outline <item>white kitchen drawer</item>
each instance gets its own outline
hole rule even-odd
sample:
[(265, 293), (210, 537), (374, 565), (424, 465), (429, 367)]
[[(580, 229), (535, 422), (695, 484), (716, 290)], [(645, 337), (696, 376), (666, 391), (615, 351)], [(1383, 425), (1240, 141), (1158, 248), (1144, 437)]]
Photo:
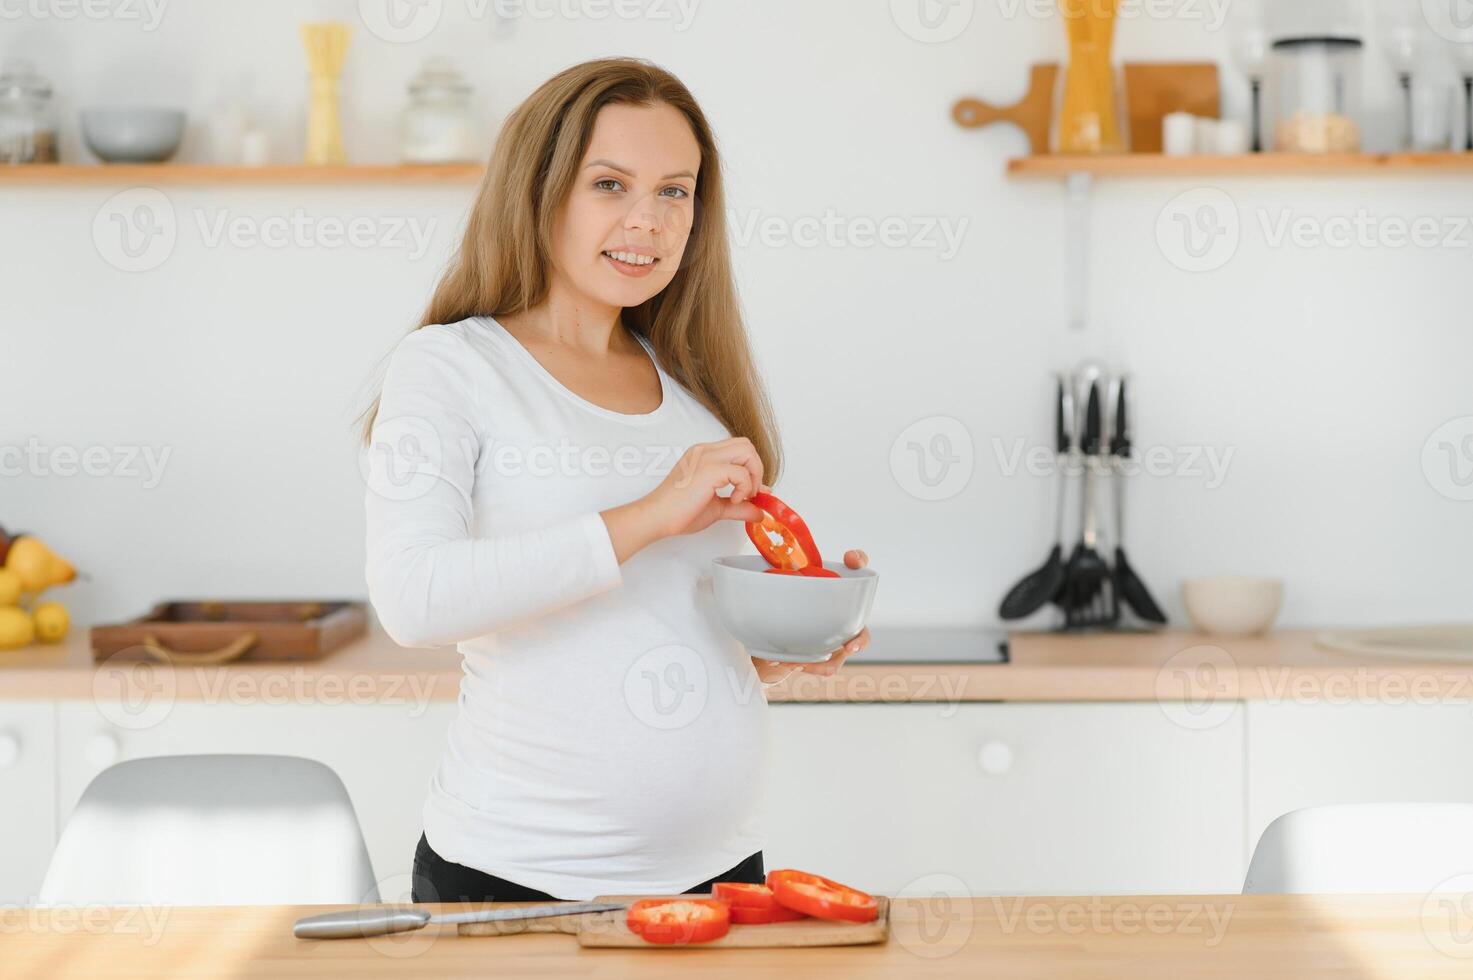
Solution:
[(421, 808), (456, 708), (455, 701), (424, 704), (228, 704), (185, 702), (174, 703), (161, 719), (144, 727), (126, 727), (104, 717), (90, 702), (61, 704), (58, 743), (58, 807), (63, 823), (92, 777), (114, 761), (169, 754), (246, 753), (295, 755), (322, 761), (339, 774), (352, 798), (385, 899), (407, 898), (414, 848), (421, 830)]
[(1268, 824), (1282, 814), (1308, 806), (1366, 802), (1444, 802), (1473, 803), (1473, 767), (1467, 760), (1473, 745), (1473, 705), (1466, 701), (1442, 703), (1332, 703), (1256, 702), (1248, 704), (1249, 758), (1248, 818), (1250, 846), (1255, 844)]
[(972, 894), (1145, 894), (1238, 891), (1245, 868), (1243, 715), (1239, 711), (1203, 730), (1176, 725), (1155, 703), (1103, 704), (990, 704), (959, 705), (772, 705), (775, 761), (767, 801), (769, 836), (768, 867), (799, 866), (889, 894), (926, 875), (956, 875)]
[(56, 709), (53, 703), (29, 701), (21, 702), (0, 702), (0, 906), (29, 904), (39, 891), (56, 837), (56, 793), (54, 741), (56, 730)]

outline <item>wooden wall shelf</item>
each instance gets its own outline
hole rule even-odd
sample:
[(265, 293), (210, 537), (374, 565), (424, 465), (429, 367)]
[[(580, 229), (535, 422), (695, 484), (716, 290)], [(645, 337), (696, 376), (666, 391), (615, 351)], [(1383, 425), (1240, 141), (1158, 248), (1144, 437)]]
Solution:
[(1473, 174), (1473, 152), (1441, 152), (1435, 153), (1343, 154), (1293, 154), (1265, 153), (1235, 156), (1193, 156), (1179, 157), (1154, 154), (1125, 154), (1096, 156), (1042, 155), (1011, 159), (1008, 164), (1008, 174), (1014, 177), (1063, 179), (1078, 173), (1095, 177), (1296, 176), (1368, 176), (1402, 174)]
[(480, 180), (484, 171), (482, 165), (368, 165), (334, 166), (279, 165), (254, 167), (164, 163), (160, 164), (42, 165), (0, 166), (0, 187), (18, 184), (49, 186), (76, 185), (272, 185), (295, 184), (332, 185), (398, 184), (433, 185), (472, 184)]

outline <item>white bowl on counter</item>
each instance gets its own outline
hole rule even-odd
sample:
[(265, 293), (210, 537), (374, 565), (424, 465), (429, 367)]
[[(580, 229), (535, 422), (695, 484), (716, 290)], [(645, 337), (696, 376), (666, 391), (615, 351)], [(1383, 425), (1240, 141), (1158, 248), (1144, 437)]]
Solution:
[(1264, 633), (1272, 626), (1282, 606), (1284, 583), (1277, 579), (1243, 576), (1212, 576), (1185, 580), (1182, 585), (1182, 595), (1188, 616), (1194, 627), (1204, 633), (1219, 636), (1249, 636)]
[(820, 663), (863, 629), (870, 613), (879, 576), (870, 568), (852, 569), (840, 563), (824, 563), (824, 567), (837, 573), (840, 578), (818, 578), (766, 573), (769, 564), (756, 555), (719, 558), (713, 562), (713, 588), (717, 613), (724, 627), (745, 646), (752, 657), (795, 663)]

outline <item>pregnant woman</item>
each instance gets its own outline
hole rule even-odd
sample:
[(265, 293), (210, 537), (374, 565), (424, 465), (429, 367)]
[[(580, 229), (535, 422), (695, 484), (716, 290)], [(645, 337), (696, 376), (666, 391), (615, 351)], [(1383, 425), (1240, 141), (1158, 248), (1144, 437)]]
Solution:
[[(764, 874), (758, 813), (768, 739), (764, 688), (798, 669), (829, 675), (869, 641), (865, 630), (821, 664), (803, 666), (752, 659), (717, 623), (708, 579), (711, 559), (746, 550), (743, 522), (762, 516), (749, 499), (777, 477), (778, 443), (766, 399), (754, 371), (733, 283), (720, 165), (710, 127), (687, 88), (669, 73), (639, 60), (613, 59), (577, 65), (548, 80), (508, 117), (457, 254), (422, 321), (392, 353), (380, 398), (367, 415), (367, 579), (370, 598), (388, 635), (406, 647), (457, 646), (464, 657), (458, 712), (430, 788), (413, 869), (415, 901), (587, 900), (598, 894), (704, 892), (717, 880), (760, 882)], [(851, 550), (844, 562), (860, 568), (867, 558)]]

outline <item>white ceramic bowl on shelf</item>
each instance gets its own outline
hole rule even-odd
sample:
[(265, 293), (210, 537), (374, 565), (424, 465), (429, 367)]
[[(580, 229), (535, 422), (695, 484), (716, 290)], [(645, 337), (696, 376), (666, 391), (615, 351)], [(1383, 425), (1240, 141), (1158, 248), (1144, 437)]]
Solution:
[(82, 135), (88, 148), (103, 161), (110, 163), (154, 163), (168, 161), (177, 151), (183, 139), (186, 117), (184, 112), (170, 109), (122, 107), (94, 107), (81, 110)]
[(1185, 580), (1182, 585), (1182, 596), (1190, 620), (1197, 629), (1208, 634), (1222, 636), (1247, 636), (1263, 633), (1271, 627), (1281, 608), (1284, 586), (1282, 580), (1245, 576), (1215, 576)]
[(841, 563), (824, 563), (840, 578), (820, 578), (766, 573), (770, 566), (759, 555), (718, 558), (713, 563), (713, 586), (717, 612), (724, 627), (746, 647), (751, 657), (797, 663), (819, 663), (862, 630), (868, 619), (879, 576), (869, 568), (851, 569)]

